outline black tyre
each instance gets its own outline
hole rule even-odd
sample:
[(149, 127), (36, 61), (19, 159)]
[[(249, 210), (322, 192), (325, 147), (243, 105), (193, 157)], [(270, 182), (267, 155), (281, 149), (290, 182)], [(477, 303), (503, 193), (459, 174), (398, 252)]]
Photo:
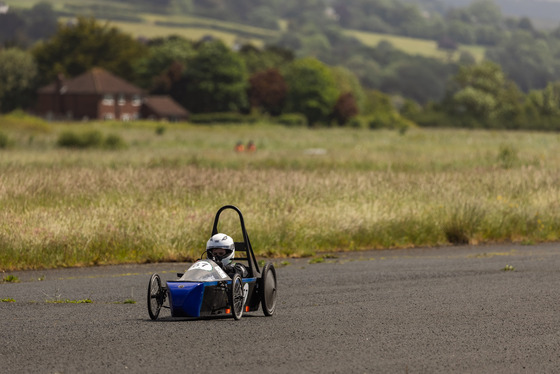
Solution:
[(231, 308), (232, 314), (235, 320), (239, 320), (243, 315), (244, 301), (244, 295), (243, 286), (241, 278), (239, 274), (235, 274), (232, 279), (232, 283), (231, 285), (230, 292)]
[(147, 303), (149, 316), (153, 320), (157, 319), (162, 306), (165, 299), (165, 292), (161, 285), (161, 280), (159, 274), (152, 274), (149, 282), (147, 298)]
[(261, 284), (260, 291), (261, 303), (263, 311), (265, 316), (271, 316), (274, 314), (276, 305), (277, 297), (277, 283), (276, 272), (274, 267), (272, 263), (267, 263), (264, 267), (262, 271)]

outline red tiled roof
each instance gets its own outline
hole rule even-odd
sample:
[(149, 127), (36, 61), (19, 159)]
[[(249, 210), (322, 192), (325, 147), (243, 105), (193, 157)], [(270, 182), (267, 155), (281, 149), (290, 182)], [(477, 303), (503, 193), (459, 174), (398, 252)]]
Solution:
[[(63, 81), (62, 86), (65, 94), (142, 94), (143, 90), (101, 68), (95, 68), (75, 78)], [(58, 84), (53, 83), (38, 90), (39, 93), (54, 93)]]
[(169, 96), (149, 96), (144, 99), (143, 104), (153, 112), (162, 117), (188, 117), (189, 112), (175, 101)]

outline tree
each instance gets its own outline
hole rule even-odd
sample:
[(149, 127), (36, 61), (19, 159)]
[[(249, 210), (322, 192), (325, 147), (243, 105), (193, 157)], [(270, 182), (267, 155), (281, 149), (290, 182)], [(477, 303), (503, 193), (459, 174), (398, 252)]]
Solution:
[(396, 62), (388, 66), (385, 70), (380, 87), (382, 91), (394, 94), (398, 94), (415, 100), (420, 103), (425, 103), (431, 100), (441, 100), (445, 94), (445, 85), (447, 80), (452, 72), (453, 66), (436, 60), (417, 56), (413, 58), (405, 59)]
[(46, 37), (50, 37), (57, 31), (57, 17), (50, 3), (44, 2), (40, 2), (33, 6), (26, 14), (27, 24), (28, 24), (27, 33), (32, 40), (38, 40)]
[(34, 86), (34, 82), (37, 72), (37, 67), (31, 55), (27, 52), (13, 48), (12, 49), (0, 50), (0, 108), (2, 112), (10, 111), (19, 108), (25, 107), (28, 103), (31, 96), (31, 91)]
[(504, 72), (525, 92), (534, 89), (543, 89), (551, 81), (557, 80), (560, 76), (560, 68), (557, 64), (555, 56), (560, 52), (559, 48), (550, 41), (539, 39), (535, 39), (529, 32), (523, 31), (516, 31), (509, 39), (493, 48), (488, 49), (486, 53), (486, 58), (502, 66)]
[(248, 21), (253, 25), (266, 28), (277, 30), (279, 27), (279, 20), (273, 9), (271, 7), (262, 5), (264, 6), (258, 6), (251, 10), (248, 14)]
[(251, 104), (251, 107), (261, 108), (272, 115), (280, 115), (285, 103), (287, 92), (287, 86), (284, 78), (281, 74), (278, 69), (272, 68), (271, 69), (254, 74), (249, 81), (249, 96)]
[(474, 27), (466, 22), (461, 21), (457, 20), (452, 20), (447, 23), (446, 32), (447, 36), (456, 41), (460, 43), (467, 44), (474, 44), (476, 40), (475, 29)]
[(79, 17), (75, 24), (59, 25), (57, 32), (54, 36), (36, 46), (33, 51), (39, 70), (39, 75), (42, 83), (52, 82), (59, 73), (69, 77), (75, 77), (95, 67), (102, 67), (125, 79), (134, 80), (134, 71), (133, 67), (134, 61), (146, 54), (146, 48), (129, 35), (122, 32), (106, 23), (102, 25), (93, 18)]
[(506, 78), (500, 66), (487, 60), (477, 65), (464, 65), (460, 67), (459, 71), (453, 79), (456, 88), (451, 93), (451, 113), (466, 119), (472, 118), (480, 125), (488, 127), (518, 127), (517, 121), (522, 113), (522, 96), (516, 85)]
[(24, 39), (25, 39), (23, 31), (25, 26), (25, 22), (24, 18), (20, 15), (14, 12), (12, 12), (5, 14), (0, 14), (0, 43), (24, 44)]
[[(363, 89), (356, 75), (349, 69), (341, 66), (337, 66), (330, 69), (331, 70), (337, 87), (337, 91), (341, 93), (338, 99), (339, 101), (343, 95), (350, 93), (355, 106), (358, 111), (361, 111), (364, 105), (365, 101), (365, 94)], [(345, 100), (348, 101), (348, 97), (341, 100)]]
[(538, 109), (540, 115), (547, 116), (556, 116), (560, 115), (560, 82), (552, 82), (547, 85), (545, 89), (541, 90), (534, 90), (529, 93), (528, 98), (532, 105)]
[(273, 68), (278, 68), (293, 61), (294, 55), (291, 50), (276, 46), (268, 45), (263, 49), (260, 49), (250, 44), (244, 44), (239, 51), (239, 52), (244, 61), (250, 75), (251, 74), (264, 71)]
[(486, 0), (475, 0), (470, 4), (466, 10), (471, 16), (474, 22), (479, 24), (492, 25), (499, 25), (502, 21), (502, 16), (500, 8), (495, 2)]
[[(147, 55), (136, 61), (134, 65), (136, 73), (138, 85), (146, 89), (153, 90), (157, 86), (161, 87), (162, 76), (167, 76), (171, 73), (176, 72), (178, 68), (177, 64), (182, 66), (181, 72), (187, 64), (196, 54), (194, 46), (191, 41), (178, 37), (169, 37), (169, 38), (161, 40), (149, 46), (149, 50)], [(178, 79), (172, 79), (174, 82)]]
[(57, 23), (57, 17), (52, 7), (49, 3), (41, 2), (36, 4), (30, 9), (26, 10), (20, 9), (16, 9), (5, 14), (0, 14), (0, 43), (7, 45), (16, 45), (22, 47), (27, 47), (32, 43), (42, 38), (49, 37), (56, 31)]
[(285, 77), (288, 87), (288, 111), (301, 113), (306, 116), (309, 125), (313, 125), (317, 123), (328, 123), (328, 118), (339, 95), (333, 75), (330, 69), (325, 65), (319, 61), (313, 58), (305, 58), (294, 61), (286, 70)]
[(340, 95), (335, 103), (332, 116), (339, 126), (345, 125), (351, 118), (356, 116), (359, 112), (357, 104), (355, 98), (351, 92), (347, 92)]
[(346, 67), (353, 72), (358, 77), (359, 81), (364, 88), (369, 89), (373, 89), (380, 86), (382, 70), (379, 64), (374, 60), (361, 55), (352, 55), (345, 64)]
[(179, 98), (183, 105), (193, 113), (224, 112), (242, 110), (247, 108), (247, 71), (242, 58), (227, 47), (220, 41), (202, 42), (198, 48), (196, 56), (187, 67), (184, 75), (185, 81), (183, 98)]

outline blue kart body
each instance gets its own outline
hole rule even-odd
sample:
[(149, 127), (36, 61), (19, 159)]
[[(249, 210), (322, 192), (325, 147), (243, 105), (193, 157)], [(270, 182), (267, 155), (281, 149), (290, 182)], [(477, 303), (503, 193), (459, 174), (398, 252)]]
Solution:
[[(236, 320), (241, 318), (244, 312), (257, 311), (261, 305), (265, 316), (272, 316), (275, 310), (277, 286), (276, 271), (272, 263), (266, 263), (262, 269), (258, 265), (245, 227), (243, 217), (239, 209), (231, 205), (226, 205), (218, 210), (214, 222), (211, 236), (218, 233), (218, 222), (220, 214), (225, 210), (230, 209), (236, 211), (239, 217), (243, 241), (234, 243), (236, 252), (235, 261), (239, 261), (247, 270), (247, 277), (241, 278), (239, 274), (228, 276), (219, 264), (208, 258), (202, 258), (193, 264), (185, 273), (177, 274), (178, 280), (168, 280), (163, 286), (159, 274), (153, 274), (149, 282), (147, 300), (149, 314), (151, 319), (156, 320), (162, 307), (170, 309), (172, 317), (191, 317), (195, 318), (225, 315), (233, 316)], [(236, 253), (242, 254), (239, 258)]]
[[(216, 315), (225, 315), (230, 314), (227, 292), (227, 287), (231, 287), (231, 280), (223, 281), (197, 282), (185, 281), (167, 281), (169, 304), (172, 317), (203, 317)], [(254, 289), (256, 284), (256, 278), (244, 278), (242, 281), (243, 286), (249, 285), (249, 289)], [(245, 311), (251, 311), (246, 309)]]
[[(226, 314), (231, 313), (231, 301), (227, 291), (232, 287), (232, 279), (213, 261), (208, 259), (206, 260), (201, 260), (192, 265), (184, 274), (177, 274), (181, 276), (179, 280), (166, 282), (167, 295), (172, 317), (201, 317)], [(250, 311), (257, 280), (257, 278), (241, 278), (241, 288), (243, 291), (243, 303), (245, 307), (245, 311)]]

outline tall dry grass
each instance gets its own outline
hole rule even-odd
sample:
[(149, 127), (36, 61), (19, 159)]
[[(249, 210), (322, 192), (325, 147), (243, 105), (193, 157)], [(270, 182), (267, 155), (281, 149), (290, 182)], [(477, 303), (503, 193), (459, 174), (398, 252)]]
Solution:
[[(558, 240), (560, 235), (560, 159), (556, 151), (560, 141), (557, 134), (444, 130), (413, 130), (403, 136), (395, 132), (339, 129), (289, 129), (271, 126), (169, 126), (163, 135), (156, 135), (155, 126), (111, 124), (76, 125), (78, 130), (95, 127), (104, 132), (117, 132), (128, 144), (127, 150), (65, 150), (56, 147), (56, 134), (68, 129), (67, 125), (54, 125), (53, 133), (36, 136), (31, 143), (20, 136), (13, 146), (0, 152), (0, 270), (132, 262), (191, 260), (200, 256), (210, 233), (215, 212), (224, 204), (234, 204), (242, 210), (254, 249), (261, 256), (306, 256), (318, 251), (351, 250), (505, 241), (532, 242)], [(236, 216), (225, 212), (219, 228), (237, 238), (240, 234)], [(258, 152), (237, 154), (232, 151), (236, 140), (257, 142)]]

